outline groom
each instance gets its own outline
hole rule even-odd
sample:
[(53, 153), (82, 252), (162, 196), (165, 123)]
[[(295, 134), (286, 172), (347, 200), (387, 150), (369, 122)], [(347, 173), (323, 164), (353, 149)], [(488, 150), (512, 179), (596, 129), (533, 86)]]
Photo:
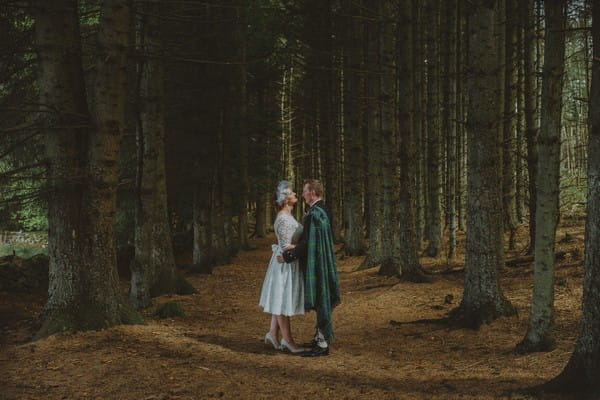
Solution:
[(333, 339), (333, 329), (332, 312), (334, 307), (340, 303), (340, 297), (331, 226), (331, 219), (321, 198), (323, 191), (322, 184), (317, 180), (307, 180), (304, 186), (302, 195), (309, 208), (303, 221), (304, 229), (295, 248), (286, 251), (278, 257), (279, 262), (290, 262), (298, 258), (305, 277), (305, 310), (315, 310), (317, 314), (317, 325), (314, 339), (306, 347), (310, 346), (311, 350), (301, 354), (302, 356), (309, 357), (325, 356), (329, 354), (329, 345)]

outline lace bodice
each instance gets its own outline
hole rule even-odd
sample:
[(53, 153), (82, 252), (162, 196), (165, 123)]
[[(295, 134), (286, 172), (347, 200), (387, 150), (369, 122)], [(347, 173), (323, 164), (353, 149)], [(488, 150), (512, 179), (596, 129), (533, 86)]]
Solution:
[(302, 232), (302, 226), (291, 214), (285, 213), (281, 213), (276, 219), (274, 225), (274, 229), (278, 242), (278, 244), (282, 250), (286, 247), (291, 243), (296, 243), (298, 240)]

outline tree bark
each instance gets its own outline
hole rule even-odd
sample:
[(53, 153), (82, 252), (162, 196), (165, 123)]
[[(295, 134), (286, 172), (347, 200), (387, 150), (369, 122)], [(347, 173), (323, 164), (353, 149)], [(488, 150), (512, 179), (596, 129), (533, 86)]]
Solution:
[[(226, 199), (226, 182), (228, 165), (226, 161), (227, 143), (227, 130), (225, 122), (226, 116), (225, 108), (227, 106), (223, 103), (218, 106), (218, 120), (216, 132), (216, 143), (215, 150), (216, 162), (213, 167), (211, 179), (207, 188), (209, 191), (209, 202), (210, 210), (209, 214), (210, 222), (210, 234), (211, 256), (214, 265), (224, 265), (229, 263), (231, 254), (229, 245), (231, 244), (230, 231), (230, 221), (227, 221)], [(225, 103), (225, 98), (221, 100)]]
[(208, 198), (206, 191), (207, 183), (198, 183), (194, 191), (193, 208), (193, 250), (192, 263), (200, 268), (211, 266), (213, 262), (211, 254), (210, 237), (210, 222)]
[(524, 100), (525, 130), (527, 154), (528, 188), (529, 200), (528, 204), (529, 212), (529, 253), (534, 254), (535, 245), (536, 215), (537, 192), (536, 187), (537, 174), (538, 152), (537, 143), (538, 139), (537, 118), (537, 94), (535, 68), (534, 60), (535, 54), (535, 24), (533, 11), (534, 7), (533, 0), (529, 0), (520, 2), (521, 8), (521, 15), (524, 31), (524, 89), (525, 95)]
[[(585, 239), (585, 249), (582, 315), (577, 343), (569, 361), (563, 371), (543, 388), (554, 391), (571, 392), (588, 392), (597, 395), (600, 390), (600, 320), (600, 268), (600, 46), (593, 46), (593, 53), (591, 88), (589, 100), (588, 122), (589, 126), (588, 157), (588, 187), (587, 196), (588, 200)], [(600, 5), (597, 1), (592, 3), (592, 35), (594, 43), (600, 43)]]
[(137, 172), (139, 185), (136, 206), (135, 258), (131, 266), (132, 272), (130, 298), (136, 308), (145, 308), (151, 304), (151, 297), (173, 293), (186, 294), (195, 291), (177, 272), (173, 252), (168, 214), (165, 163), (165, 111), (164, 68), (162, 60), (164, 54), (161, 23), (156, 16), (162, 12), (157, 1), (144, 5), (145, 14), (140, 34), (144, 41), (139, 46), (143, 54), (150, 55), (141, 62), (140, 108), (140, 125), (137, 132), (138, 138), (139, 154), (142, 158), (138, 164), (141, 169)]
[(554, 254), (556, 231), (559, 218), (560, 166), (560, 142), (562, 106), (562, 92), (564, 68), (565, 46), (566, 4), (564, 0), (546, 0), (545, 5), (545, 50), (542, 87), (541, 127), (538, 146), (539, 152), (537, 185), (536, 230), (533, 296), (528, 331), (524, 339), (518, 346), (519, 350), (525, 352), (550, 350), (554, 345), (553, 335), (554, 319)]
[(378, 2), (379, 50), (379, 67), (380, 73), (378, 77), (379, 91), (378, 103), (381, 111), (380, 121), (381, 127), (381, 156), (380, 163), (382, 182), (382, 215), (383, 221), (382, 244), (383, 256), (379, 273), (388, 276), (399, 274), (400, 270), (397, 247), (398, 243), (398, 237), (399, 217), (397, 205), (399, 203), (398, 178), (397, 172), (398, 168), (397, 131), (394, 126), (396, 120), (395, 116), (396, 78), (394, 56), (394, 30), (395, 24), (393, 19), (396, 13), (390, 0), (383, 0)]
[(272, 197), (267, 194), (261, 194), (259, 193), (256, 200), (256, 214), (255, 237), (261, 238), (265, 237), (267, 233), (267, 208), (270, 204), (270, 198)]
[(92, 118), (88, 110), (81, 56), (78, 8), (76, 0), (58, 0), (50, 5), (43, 1), (34, 1), (35, 39), (38, 51), (40, 103), (44, 106), (44, 128), (49, 169), (49, 186), (48, 219), (49, 223), (48, 252), (50, 257), (48, 298), (42, 317), (42, 325), (35, 337), (40, 338), (59, 332), (102, 328), (123, 323), (140, 323), (144, 320), (127, 302), (118, 286), (114, 229), (116, 204), (117, 162), (124, 117), (124, 101), (126, 70), (126, 53), (129, 36), (129, 6), (116, 1), (108, 1), (103, 4), (98, 35), (99, 56), (97, 62), (96, 108)]
[(506, 0), (506, 17), (504, 18), (505, 42), (504, 60), (505, 64), (504, 84), (503, 147), (502, 157), (503, 169), (502, 183), (503, 189), (504, 226), (509, 233), (508, 248), (514, 251), (516, 244), (516, 232), (518, 224), (517, 220), (516, 203), (516, 163), (515, 159), (516, 147), (515, 139), (516, 119), (515, 112), (517, 76), (516, 63), (516, 20), (512, 16), (518, 12), (518, 4), (516, 0)]
[(442, 125), (446, 142), (446, 210), (448, 234), (448, 251), (447, 255), (448, 259), (453, 259), (455, 255), (456, 241), (456, 172), (457, 168), (456, 149), (456, 83), (457, 79), (456, 72), (456, 26), (457, 10), (456, 1), (452, 0), (447, 0), (445, 3), (444, 17), (443, 52), (443, 62), (445, 71), (443, 85), (443, 120)]
[[(368, 204), (368, 229), (369, 245), (368, 254), (358, 270), (374, 267), (380, 264), (383, 259), (383, 197), (382, 186), (383, 182), (381, 162), (382, 153), (381, 134), (381, 114), (379, 77), (381, 63), (379, 59), (379, 31), (376, 22), (369, 22), (366, 27), (367, 47), (366, 57), (367, 75), (367, 95), (369, 102), (367, 108), (368, 127), (367, 152), (368, 161), (367, 170), (367, 185), (366, 200)], [(380, 18), (373, 4), (365, 4), (366, 17), (374, 21)]]
[(502, 188), (498, 183), (501, 179), (501, 160), (499, 135), (498, 94), (497, 74), (502, 67), (498, 65), (497, 48), (494, 29), (497, 10), (496, 1), (473, 1), (467, 10), (469, 43), (467, 68), (469, 72), (468, 87), (468, 111), (467, 130), (468, 154), (467, 181), (468, 189), (465, 282), (462, 303), (452, 314), (458, 324), (469, 327), (477, 328), (483, 323), (488, 323), (500, 316), (514, 314), (514, 308), (504, 296), (499, 284), (499, 272), (504, 262), (502, 211)]
[(439, 72), (440, 68), (439, 57), (439, 34), (440, 0), (427, 0), (426, 10), (427, 20), (429, 24), (427, 28), (427, 143), (427, 199), (426, 222), (426, 238), (428, 242), (426, 253), (430, 258), (439, 256), (441, 248), (442, 225), (441, 206), (441, 188), (442, 184), (441, 161), (440, 107), (439, 94)]
[(399, 4), (399, 12), (397, 20), (396, 57), (398, 81), (398, 126), (400, 143), (398, 158), (400, 162), (398, 213), (399, 226), (395, 224), (395, 229), (399, 231), (394, 236), (392, 259), (390, 271), (404, 280), (416, 282), (426, 282), (430, 280), (425, 274), (420, 265), (418, 254), (418, 244), (416, 232), (416, 206), (415, 202), (416, 176), (417, 170), (414, 161), (417, 157), (416, 142), (416, 133), (414, 129), (413, 118), (414, 102), (413, 98), (414, 90), (413, 81), (415, 73), (413, 66), (413, 29), (414, 17), (412, 0), (402, 0)]
[(239, 127), (238, 131), (239, 137), (239, 172), (240, 176), (239, 195), (239, 229), (238, 227), (240, 245), (243, 250), (251, 250), (252, 248), (248, 241), (248, 209), (250, 185), (248, 172), (249, 168), (249, 159), (248, 105), (248, 92), (247, 87), (248, 83), (247, 74), (247, 39), (246, 31), (247, 21), (245, 8), (247, 7), (244, 0), (239, 1), (242, 15), (239, 18), (239, 26), (236, 31), (236, 40), (239, 48), (241, 64), (237, 68), (239, 91)]
[(456, 69), (457, 73), (457, 107), (456, 114), (457, 118), (456, 137), (456, 158), (457, 162), (456, 181), (457, 195), (456, 201), (458, 230), (465, 231), (465, 202), (464, 202), (466, 191), (466, 145), (466, 98), (465, 91), (466, 61), (467, 47), (468, 45), (466, 36), (467, 26), (464, 7), (464, 1), (460, 0), (457, 3), (457, 65)]
[[(364, 33), (363, 21), (357, 21), (351, 16), (346, 22), (344, 82), (344, 200), (344, 254), (351, 256), (357, 256), (364, 255), (366, 249), (363, 232), (364, 218), (362, 199), (364, 188), (363, 141), (360, 96), (360, 91), (361, 78), (358, 72), (361, 70), (363, 54), (361, 45)], [(353, 1), (344, 4), (350, 16), (360, 15), (362, 2), (356, 6), (352, 6)]]
[[(413, 129), (415, 144), (417, 148), (421, 149), (424, 135), (424, 98), (425, 100), (424, 91), (425, 84), (424, 73), (424, 53), (423, 36), (424, 28), (422, 12), (422, 3), (417, 0), (413, 0), (412, 9), (413, 28), (412, 37), (413, 42), (412, 46), (414, 55), (412, 59), (413, 63), (414, 79), (413, 96)], [(424, 237), (424, 215), (425, 201), (423, 179), (423, 173), (424, 155), (422, 151), (418, 151), (415, 155), (414, 163), (415, 182), (414, 195), (416, 204), (415, 225), (415, 230), (417, 250), (421, 250)]]
[(525, 157), (524, 150), (524, 146), (525, 142), (524, 137), (525, 122), (524, 121), (524, 99), (526, 95), (524, 91), (524, 53), (523, 49), (524, 39), (524, 31), (521, 17), (521, 5), (517, 3), (517, 8), (514, 12), (519, 16), (519, 20), (517, 24), (517, 51), (516, 55), (517, 59), (516, 63), (517, 69), (517, 103), (516, 148), (515, 158), (516, 164), (516, 190), (515, 195), (516, 201), (517, 223), (522, 224), (525, 219), (525, 202), (524, 189), (526, 186), (524, 164)]

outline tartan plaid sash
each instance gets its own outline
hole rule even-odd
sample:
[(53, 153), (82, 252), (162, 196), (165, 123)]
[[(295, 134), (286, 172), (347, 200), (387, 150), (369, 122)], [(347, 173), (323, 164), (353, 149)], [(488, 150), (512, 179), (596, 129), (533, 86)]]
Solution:
[(311, 221), (307, 245), (307, 254), (305, 274), (305, 310), (315, 309), (317, 316), (317, 326), (329, 344), (333, 341), (333, 327), (332, 314), (333, 308), (340, 303), (340, 295), (333, 243), (333, 236), (329, 220), (325, 211), (320, 206), (314, 206), (308, 211)]

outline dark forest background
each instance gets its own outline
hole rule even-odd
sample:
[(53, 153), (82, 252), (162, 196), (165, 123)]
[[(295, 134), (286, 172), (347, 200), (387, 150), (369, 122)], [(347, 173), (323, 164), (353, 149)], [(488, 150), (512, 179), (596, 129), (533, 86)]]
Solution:
[[(463, 326), (475, 327), (515, 311), (498, 284), (506, 252), (517, 251), (535, 258), (535, 273), (530, 328), (519, 347), (520, 352), (552, 349), (555, 236), (559, 219), (587, 220), (582, 336), (566, 375), (585, 369), (582, 379), (590, 385), (599, 367), (592, 361), (599, 350), (600, 315), (592, 304), (598, 296), (598, 184), (598, 50), (592, 47), (599, 7), (592, 1), (333, 0), (107, 1), (79, 0), (0, 1), (0, 231), (47, 231), (47, 248), (50, 268), (49, 299), (39, 323), (38, 338), (66, 329), (87, 329), (142, 321), (137, 309), (147, 307), (156, 294), (194, 292), (175, 266), (175, 254), (192, 252), (191, 270), (200, 272), (229, 262), (239, 251), (253, 249), (249, 238), (268, 235), (275, 217), (274, 190), (279, 179), (289, 179), (299, 193), (306, 178), (322, 180), (340, 255), (366, 256), (359, 269), (378, 267), (381, 273), (420, 283), (432, 279), (420, 266), (420, 255), (454, 260), (458, 250), (466, 255), (464, 297), (449, 318)], [(129, 294), (120, 293), (117, 273), (131, 280)], [(517, 243), (517, 230), (528, 229), (528, 243)], [(465, 249), (457, 249), (457, 233), (467, 232)], [(296, 217), (302, 218), (303, 206), (297, 206)], [(125, 266), (117, 270), (117, 255)]]

